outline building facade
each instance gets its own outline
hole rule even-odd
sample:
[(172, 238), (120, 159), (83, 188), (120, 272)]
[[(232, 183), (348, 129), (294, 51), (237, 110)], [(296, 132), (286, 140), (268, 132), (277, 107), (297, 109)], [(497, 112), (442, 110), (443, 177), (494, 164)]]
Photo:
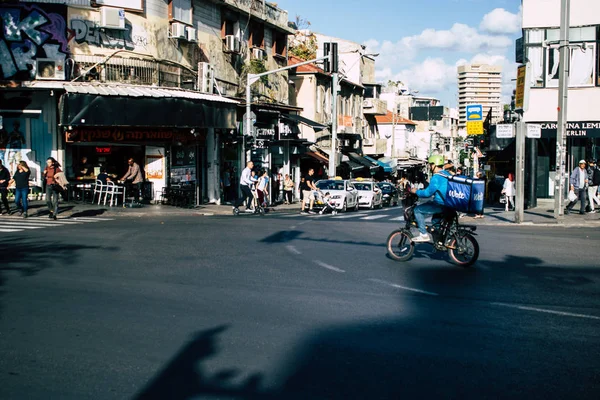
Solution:
[[(542, 125), (542, 137), (531, 150), (537, 152), (535, 168), (536, 184), (536, 196), (542, 198), (553, 197), (556, 168), (556, 140), (557, 124), (559, 52), (558, 48), (561, 0), (523, 0), (523, 28), (526, 61), (531, 64), (531, 73), (527, 80), (530, 86), (529, 103), (523, 119), (529, 123), (538, 123)], [(600, 66), (598, 62), (598, 55), (600, 20), (600, 3), (594, 0), (571, 0), (569, 40), (570, 66), (567, 117), (567, 161), (566, 170), (570, 171), (577, 166), (579, 159), (600, 158), (600, 113), (598, 109), (600, 102)]]
[(4, 3), (0, 6), (3, 24), (14, 24), (18, 29), (2, 29), (0, 40), (0, 83), (2, 87), (0, 112), (5, 129), (19, 131), (25, 139), (18, 152), (8, 148), (0, 152), (9, 164), (19, 158), (31, 161), (37, 185), (41, 184), (40, 173), (46, 157), (53, 156), (64, 166), (70, 178), (75, 178), (78, 163), (84, 156), (97, 169), (104, 167), (119, 178), (127, 168), (126, 159), (132, 156), (143, 168), (150, 183), (148, 198), (156, 198), (164, 187), (185, 186), (191, 194), (193, 204), (221, 201), (220, 181), (224, 168), (240, 172), (245, 157), (255, 157), (258, 165), (284, 165), (286, 158), (280, 140), (297, 138), (297, 123), (281, 121), (280, 115), (288, 113), (288, 72), (271, 75), (252, 84), (253, 138), (262, 133), (268, 146), (257, 146), (255, 140), (244, 140), (240, 133), (247, 73), (258, 73), (287, 65), (287, 36), (291, 31), (286, 12), (269, 3), (257, 0), (103, 0), (41, 0)]
[(458, 72), (458, 81), (459, 127), (461, 129), (466, 127), (466, 107), (470, 104), (482, 104), (485, 116), (491, 109), (492, 115), (492, 123), (497, 123), (502, 119), (503, 113), (501, 102), (502, 78), (502, 67), (482, 64), (460, 65), (457, 70)]

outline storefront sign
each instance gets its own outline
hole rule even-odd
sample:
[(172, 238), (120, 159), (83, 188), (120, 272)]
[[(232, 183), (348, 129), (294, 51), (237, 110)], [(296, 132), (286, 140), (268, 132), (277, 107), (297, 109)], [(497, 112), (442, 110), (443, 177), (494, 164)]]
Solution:
[[(171, 130), (162, 130), (135, 128), (130, 129), (122, 128), (76, 128), (66, 133), (66, 142), (135, 142), (139, 143), (144, 142), (161, 142), (184, 141), (191, 140), (192, 136), (185, 132), (179, 132)], [(196, 139), (204, 138), (203, 134)]]
[(112, 151), (111, 147), (96, 147), (96, 152), (97, 154), (101, 154), (105, 155), (107, 154), (111, 154), (111, 150)]
[(496, 127), (496, 137), (500, 139), (509, 138), (513, 138), (514, 136), (514, 126), (511, 124), (497, 124)]
[[(569, 137), (584, 137), (583, 138), (600, 137), (600, 121), (584, 121), (582, 122), (569, 122), (567, 125), (567, 129), (566, 136)], [(542, 132), (542, 138), (556, 138), (558, 124), (554, 122), (550, 123), (540, 123)]]

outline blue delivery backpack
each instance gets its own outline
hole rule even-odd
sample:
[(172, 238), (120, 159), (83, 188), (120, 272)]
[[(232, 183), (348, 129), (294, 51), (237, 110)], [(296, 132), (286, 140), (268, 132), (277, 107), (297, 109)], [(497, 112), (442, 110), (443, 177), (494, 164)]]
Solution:
[(444, 205), (459, 212), (483, 214), (485, 187), (485, 181), (461, 175), (455, 175), (453, 176), (444, 176), (448, 181), (448, 185), (446, 194), (444, 198)]

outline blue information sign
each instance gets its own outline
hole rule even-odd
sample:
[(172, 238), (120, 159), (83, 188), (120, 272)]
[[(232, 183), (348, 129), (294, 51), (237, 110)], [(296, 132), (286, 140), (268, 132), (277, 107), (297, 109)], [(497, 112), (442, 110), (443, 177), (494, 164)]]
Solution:
[(473, 104), (471, 105), (467, 105), (466, 108), (466, 115), (467, 121), (479, 121), (483, 120), (483, 109), (481, 104)]

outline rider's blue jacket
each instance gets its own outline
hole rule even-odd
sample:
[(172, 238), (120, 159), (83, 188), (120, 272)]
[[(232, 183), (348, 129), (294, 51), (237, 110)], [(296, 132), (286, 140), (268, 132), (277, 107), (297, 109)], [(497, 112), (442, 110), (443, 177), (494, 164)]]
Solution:
[(444, 198), (441, 196), (446, 196), (448, 181), (446, 177), (450, 177), (451, 175), (448, 171), (443, 170), (434, 174), (431, 179), (429, 186), (425, 189), (417, 190), (416, 193), (417, 197), (426, 198), (434, 195), (433, 201), (438, 204), (444, 206)]

